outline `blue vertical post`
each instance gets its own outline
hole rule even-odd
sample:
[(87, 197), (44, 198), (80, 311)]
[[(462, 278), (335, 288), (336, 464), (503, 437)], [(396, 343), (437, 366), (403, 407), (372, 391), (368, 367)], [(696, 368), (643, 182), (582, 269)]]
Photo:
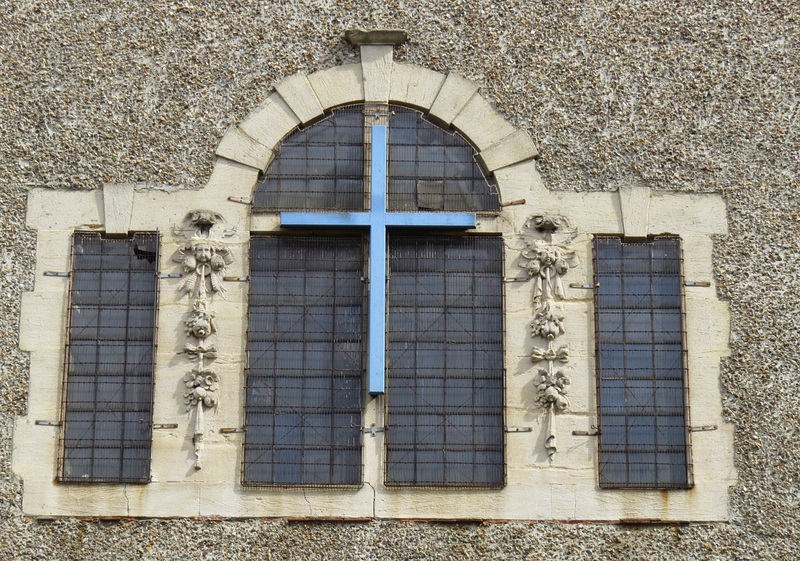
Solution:
[(370, 265), (368, 334), (369, 356), (369, 394), (374, 395), (384, 394), (385, 388), (386, 331), (386, 221), (387, 130), (385, 125), (373, 125), (372, 129), (371, 150), (371, 177), (370, 248), (369, 259)]

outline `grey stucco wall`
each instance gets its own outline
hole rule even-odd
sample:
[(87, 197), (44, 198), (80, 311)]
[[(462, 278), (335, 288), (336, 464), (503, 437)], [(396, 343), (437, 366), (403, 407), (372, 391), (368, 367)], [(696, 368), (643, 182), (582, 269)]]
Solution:
[[(706, 2), (701, 5), (654, 0), (618, 2), (503, 2), (444, 0), (429, 2), (140, 2), (111, 0), (103, 2), (2, 2), (0, 8), (0, 189), (2, 266), (0, 408), (0, 559), (323, 559), (484, 559), (793, 559), (800, 556), (800, 422), (800, 357), (797, 312), (800, 308), (800, 211), (797, 194), (800, 165), (798, 42), (800, 8), (796, 2)], [(454, 70), (482, 84), (484, 93), (513, 124), (525, 128), (540, 144), (540, 168), (545, 184), (552, 189), (613, 189), (624, 182), (642, 182), (656, 189), (721, 191), (728, 202), (731, 235), (718, 241), (715, 267), (722, 297), (731, 298), (733, 355), (724, 363), (724, 412), (737, 427), (736, 462), (741, 483), (730, 493), (732, 517), (730, 524), (650, 526), (583, 524), (426, 524), (387, 522), (346, 523), (270, 521), (35, 521), (21, 515), (21, 486), (9, 468), (12, 417), (25, 411), (27, 395), (26, 357), (16, 347), (20, 293), (31, 289), (35, 242), (23, 224), (26, 187), (97, 188), (103, 182), (143, 181), (158, 185), (203, 186), (211, 169), (214, 148), (228, 125), (238, 122), (282, 77), (358, 60), (358, 52), (342, 40), (343, 30), (353, 27), (402, 27), (411, 31), (411, 41), (396, 52), (396, 59), (441, 71)]]

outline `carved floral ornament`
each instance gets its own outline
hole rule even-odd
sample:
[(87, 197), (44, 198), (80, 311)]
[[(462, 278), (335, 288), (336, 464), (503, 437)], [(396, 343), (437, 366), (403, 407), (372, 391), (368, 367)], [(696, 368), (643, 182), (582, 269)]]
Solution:
[(179, 292), (193, 297), (192, 308), (184, 322), (184, 332), (190, 340), (184, 346), (182, 353), (187, 355), (188, 360), (197, 361), (197, 366), (183, 377), (184, 397), (187, 412), (195, 411), (192, 439), (194, 447), (196, 469), (202, 469), (201, 455), (204, 430), (204, 410), (218, 406), (218, 394), (220, 378), (217, 373), (206, 367), (206, 362), (217, 358), (218, 353), (215, 345), (209, 344), (209, 340), (217, 331), (214, 312), (210, 309), (210, 299), (215, 295), (222, 295), (226, 289), (223, 284), (225, 268), (233, 262), (232, 254), (224, 242), (212, 236), (212, 228), (224, 219), (219, 213), (206, 210), (196, 210), (188, 213), (184, 221), (185, 227), (172, 229), (177, 236), (190, 234), (191, 238), (180, 246), (173, 260), (183, 266), (183, 279), (179, 287)]
[(555, 346), (555, 341), (566, 332), (564, 311), (557, 300), (563, 300), (565, 296), (562, 279), (569, 269), (577, 265), (576, 253), (565, 246), (552, 243), (553, 233), (569, 224), (564, 217), (540, 215), (528, 220), (527, 225), (543, 237), (526, 241), (526, 248), (522, 250), (520, 265), (534, 281), (532, 304), (533, 310), (533, 320), (531, 324), (531, 337), (545, 342), (545, 347), (534, 346), (530, 357), (534, 364), (546, 363), (545, 367), (536, 368), (533, 378), (536, 390), (536, 404), (546, 415), (545, 446), (552, 461), (557, 450), (555, 422), (555, 414), (569, 410), (569, 400), (567, 396), (571, 380), (565, 370), (555, 368), (555, 362), (566, 364), (569, 360), (569, 350), (567, 345)]

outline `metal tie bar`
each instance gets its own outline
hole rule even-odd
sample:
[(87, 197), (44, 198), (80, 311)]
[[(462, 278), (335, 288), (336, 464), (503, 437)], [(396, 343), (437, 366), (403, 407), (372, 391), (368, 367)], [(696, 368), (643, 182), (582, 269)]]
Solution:
[(532, 427), (506, 427), (505, 431), (509, 433), (522, 432), (532, 432)]
[(61, 426), (61, 422), (56, 421), (36, 420), (34, 425), (43, 426), (54, 426), (56, 427)]
[(45, 271), (42, 276), (57, 277), (69, 277), (71, 273), (67, 272), (63, 272)]
[(218, 431), (223, 434), (245, 433), (247, 429), (243, 428), (222, 428)]
[(252, 205), (253, 203), (252, 199), (247, 198), (231, 196), (229, 196), (228, 199), (230, 201), (248, 205)]
[(712, 284), (708, 281), (684, 281), (684, 286), (691, 287), (710, 287), (711, 285)]
[(713, 431), (718, 429), (718, 425), (705, 425), (701, 426), (689, 427), (689, 431), (692, 432), (698, 432)]

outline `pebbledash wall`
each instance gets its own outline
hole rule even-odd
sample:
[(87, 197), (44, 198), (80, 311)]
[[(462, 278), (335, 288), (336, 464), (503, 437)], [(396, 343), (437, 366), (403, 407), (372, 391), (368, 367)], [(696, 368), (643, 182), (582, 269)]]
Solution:
[[(800, 184), (798, 105), (797, 9), (792, 2), (669, 3), (658, 0), (625, 3), (545, 2), (325, 2), (145, 3), (111, 0), (100, 4), (19, 2), (1, 9), (0, 122), (0, 247), (1, 251), (0, 368), (0, 531), (3, 559), (328, 559), (794, 559), (800, 557), (797, 466), (800, 462), (800, 348), (797, 344), (800, 254), (797, 213)], [(169, 253), (179, 245), (169, 226), (183, 222), (186, 210), (205, 208), (223, 165), (242, 171), (241, 184), (251, 182), (255, 172), (214, 154), (228, 127), (238, 124), (285, 78), (361, 63), (359, 51), (343, 41), (343, 28), (409, 28), (412, 40), (394, 51), (394, 64), (468, 77), (506, 120), (535, 139), (540, 156), (521, 165), (542, 174), (526, 174), (526, 205), (503, 210), (517, 221), (499, 226), (508, 236), (507, 272), (515, 276), (525, 239), (539, 239), (524, 223), (544, 210), (559, 211), (581, 235), (573, 241), (580, 263), (565, 274), (566, 307), (591, 306), (590, 295), (566, 287), (589, 281), (585, 234), (594, 229), (572, 200), (602, 201), (616, 214), (606, 222), (618, 234), (627, 223), (618, 192), (641, 193), (650, 186), (650, 212), (667, 200), (689, 201), (690, 211), (701, 193), (720, 193), (726, 204), (719, 224), (689, 235), (684, 217), (663, 229), (705, 244), (695, 265), (686, 245), (686, 280), (711, 281), (712, 287), (686, 288), (689, 308), (701, 300), (730, 311), (730, 355), (703, 370), (690, 366), (691, 425), (718, 423), (718, 431), (692, 434), (695, 489), (716, 480), (715, 505), (692, 509), (696, 517), (673, 515), (689, 523), (659, 524), (648, 504), (638, 524), (621, 517), (569, 524), (548, 506), (566, 496), (543, 481), (545, 476), (569, 477), (582, 471), (580, 489), (615, 498), (618, 507), (634, 505), (622, 497), (638, 493), (597, 491), (593, 438), (570, 435), (593, 424), (591, 367), (577, 355), (583, 321), (573, 313), (562, 336), (572, 347), (570, 410), (556, 416), (558, 450), (551, 466), (544, 459), (542, 418), (533, 406), (514, 411), (513, 388), (530, 374), (530, 326), (507, 324), (508, 341), (527, 346), (509, 369), (508, 425), (531, 426), (531, 434), (507, 434), (508, 448), (525, 456), (509, 460), (509, 485), (535, 480), (543, 485), (526, 493), (528, 513), (549, 511), (536, 522), (500, 520), (446, 522), (398, 519), (330, 520), (306, 506), (298, 516), (261, 514), (246, 519), (187, 516), (151, 519), (120, 516), (33, 514), (52, 492), (51, 508), (86, 507), (86, 496), (63, 497), (77, 486), (54, 486), (57, 427), (34, 426), (41, 409), (59, 401), (64, 346), (65, 279), (42, 277), (42, 270), (64, 270), (72, 228), (108, 229), (106, 210), (127, 193), (134, 197), (126, 227), (163, 228), (162, 272), (182, 272)], [(156, 422), (176, 422), (180, 429), (154, 435), (158, 461), (179, 462), (186, 485), (210, 477), (220, 447), (239, 455), (240, 435), (218, 435), (228, 418), (241, 420), (241, 394), (223, 395), (218, 410), (207, 411), (203, 474), (194, 474), (190, 418), (183, 407), (176, 347), (186, 307), (159, 320), (159, 331), (175, 330), (175, 338), (158, 342), (168, 362), (159, 361)], [(30, 353), (31, 330), (20, 329), (20, 302), (29, 308), (50, 291), (56, 304), (32, 320), (57, 339)], [(228, 227), (236, 225), (240, 242), (247, 237), (249, 209), (226, 200), (236, 189), (224, 184), (217, 196)], [(735, 468), (706, 479), (702, 456), (708, 443), (718, 442), (726, 466), (732, 453)], [(80, 218), (62, 219), (57, 202), (43, 210), (44, 193), (87, 204)], [(21, 446), (24, 434), (43, 442), (40, 459), (12, 462), (12, 446)], [(224, 458), (224, 488), (239, 509), (237, 460)], [(506, 287), (509, 301), (517, 295), (520, 315), (531, 314), (531, 282)], [(105, 486), (96, 512), (116, 501), (117, 512), (128, 512), (119, 495), (134, 489)], [(137, 217), (146, 198), (181, 202), (146, 220)], [(175, 305), (179, 279), (162, 279), (161, 302)], [(712, 348), (715, 357), (726, 352), (728, 328), (724, 318)], [(155, 482), (140, 489), (167, 483), (164, 464), (153, 462)], [(57, 346), (52, 369), (39, 378), (42, 357)], [(242, 328), (229, 321), (219, 329), (226, 338)], [(246, 262), (236, 256), (230, 275), (246, 272)], [(227, 290), (240, 299), (246, 288), (230, 282)], [(225, 364), (225, 376), (234, 379), (241, 367)], [(709, 397), (696, 377), (707, 373)], [(564, 465), (579, 454), (578, 470)], [(514, 193), (501, 186), (504, 202)], [(538, 206), (534, 192), (551, 207)]]
[[(30, 190), (26, 225), (37, 232), (37, 261), (34, 291), (23, 295), (19, 347), (31, 353), (29, 409), (14, 423), (14, 469), (24, 483), (23, 512), (37, 516), (209, 517), (292, 517), (461, 519), (728, 521), (728, 487), (736, 482), (733, 460), (733, 427), (721, 416), (720, 359), (728, 354), (729, 307), (717, 297), (712, 266), (713, 236), (727, 233), (725, 206), (720, 195), (654, 192), (638, 184), (621, 185), (616, 192), (574, 193), (547, 191), (536, 169), (536, 145), (525, 132), (515, 129), (479, 94), (479, 85), (452, 72), (444, 74), (392, 60), (395, 46), (369, 43), (360, 45), (361, 62), (285, 78), (270, 96), (221, 139), (212, 176), (202, 189), (173, 191), (113, 183), (93, 191)], [(243, 425), (247, 283), (229, 282), (223, 299), (217, 295), (209, 305), (217, 317), (213, 344), (219, 355), (212, 368), (219, 374), (218, 404), (185, 408), (183, 379), (187, 371), (183, 328), (190, 306), (181, 289), (183, 276), (197, 274), (177, 262), (195, 229), (186, 217), (209, 208), (219, 216), (211, 231), (212, 243), (228, 251), (224, 275), (247, 278), (249, 233), (279, 231), (278, 213), (250, 210), (258, 173), (266, 169), (280, 140), (296, 127), (317, 120), (330, 108), (358, 102), (373, 104), (397, 103), (421, 109), (429, 119), (458, 131), (474, 145), (485, 168), (495, 176), (504, 208), (495, 215), (479, 215), (476, 233), (502, 234), (505, 250), (506, 487), (498, 490), (389, 488), (383, 485), (384, 436), (364, 434), (363, 484), (358, 489), (244, 488), (240, 485), (243, 434), (220, 431)], [(592, 234), (616, 234), (639, 240), (659, 234), (680, 235), (684, 255), (685, 313), (690, 425), (715, 429), (693, 432), (691, 454), (693, 486), (689, 489), (599, 489), (597, 443), (591, 429), (597, 422), (594, 337)], [(161, 231), (160, 274), (173, 274), (160, 279), (153, 424), (164, 428), (153, 431), (151, 482), (143, 485), (57, 483), (59, 450), (59, 427), (69, 283), (66, 277), (46, 276), (45, 271), (69, 271), (72, 236), (77, 230), (110, 233)], [(538, 390), (540, 366), (530, 357), (543, 343), (530, 326), (540, 315), (563, 326), (556, 345), (570, 353), (558, 367), (570, 379), (569, 390), (554, 386), (569, 405), (557, 407)], [(384, 396), (365, 398), (364, 427), (384, 427)], [(566, 270), (545, 261), (547, 252), (563, 259)]]

